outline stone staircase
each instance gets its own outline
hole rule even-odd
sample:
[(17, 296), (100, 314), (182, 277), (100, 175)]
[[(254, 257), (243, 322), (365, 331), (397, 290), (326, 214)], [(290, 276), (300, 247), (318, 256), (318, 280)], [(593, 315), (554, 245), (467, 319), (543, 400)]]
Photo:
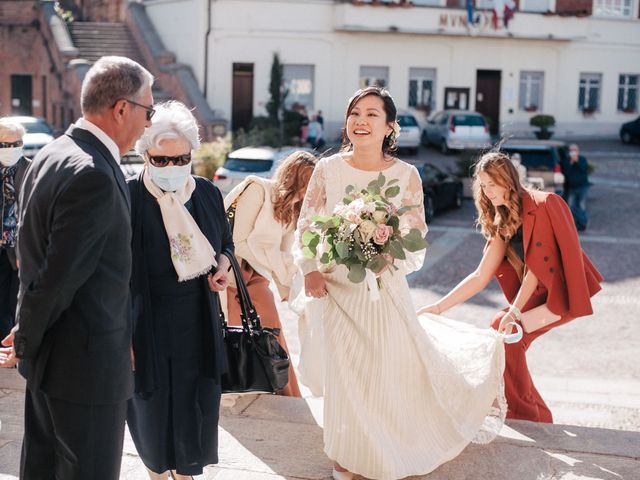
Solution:
[[(103, 56), (116, 55), (130, 58), (148, 68), (145, 64), (144, 59), (139, 47), (126, 24), (122, 23), (106, 22), (74, 22), (69, 25), (69, 31), (74, 45), (78, 50), (78, 58), (93, 63)], [(170, 100), (174, 97), (155, 83), (153, 89), (154, 103)]]
[(107, 55), (115, 55), (128, 57), (142, 64), (142, 56), (139, 49), (127, 27), (124, 23), (80, 22), (74, 22), (69, 25), (69, 29), (74, 45), (79, 51), (79, 58), (84, 59), (92, 63), (101, 57)]

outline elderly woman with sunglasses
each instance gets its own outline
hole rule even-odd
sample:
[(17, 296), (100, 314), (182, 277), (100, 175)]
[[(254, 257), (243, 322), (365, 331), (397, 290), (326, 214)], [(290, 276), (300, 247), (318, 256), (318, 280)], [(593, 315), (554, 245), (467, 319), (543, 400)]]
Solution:
[(26, 133), (25, 128), (19, 123), (9, 117), (0, 119), (0, 179), (2, 186), (2, 206), (0, 248), (0, 340), (9, 334), (14, 325), (18, 288), (19, 284), (15, 248), (17, 221), (17, 202), (23, 178), (30, 162), (23, 154), (23, 138)]
[(135, 369), (135, 395), (131, 401), (127, 420), (135, 445), (152, 479), (188, 479), (201, 474), (205, 465), (217, 463), (217, 428), (221, 392), (220, 379), (225, 365), (217, 295), (227, 287), (228, 254), (233, 253), (233, 243), (220, 192), (209, 180), (191, 175), (191, 152), (199, 146), (198, 126), (191, 112), (179, 101), (156, 105), (152, 123), (137, 143), (136, 149), (145, 159), (145, 167), (140, 176), (129, 181), (132, 209), (133, 245), (132, 294), (134, 318), (133, 352)]

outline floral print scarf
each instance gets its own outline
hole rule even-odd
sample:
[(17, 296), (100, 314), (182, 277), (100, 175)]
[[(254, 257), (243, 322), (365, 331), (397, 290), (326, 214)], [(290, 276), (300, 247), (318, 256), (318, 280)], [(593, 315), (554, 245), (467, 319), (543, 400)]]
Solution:
[(218, 264), (215, 259), (215, 251), (187, 209), (184, 204), (190, 199), (195, 187), (195, 180), (190, 175), (185, 186), (175, 192), (164, 192), (153, 183), (146, 168), (143, 174), (143, 184), (153, 197), (157, 200), (169, 242), (172, 262), (177, 273), (179, 282), (190, 280), (205, 274)]

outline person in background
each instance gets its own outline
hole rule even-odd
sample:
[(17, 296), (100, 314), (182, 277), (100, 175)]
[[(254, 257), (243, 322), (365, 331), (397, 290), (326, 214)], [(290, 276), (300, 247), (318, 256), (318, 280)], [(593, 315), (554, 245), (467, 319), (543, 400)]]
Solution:
[[(227, 209), (235, 203), (235, 219), (233, 237), (236, 251), (249, 292), (259, 315), (263, 326), (282, 329), (278, 339), (281, 345), (288, 351), (274, 299), (268, 284), (273, 281), (283, 301), (289, 300), (290, 287), (297, 269), (293, 262), (292, 249), (294, 234), (305, 192), (316, 162), (316, 157), (308, 152), (298, 151), (288, 156), (277, 169), (273, 180), (251, 175), (231, 191), (224, 200)], [(240, 326), (240, 307), (233, 279), (227, 293), (228, 323)], [(289, 383), (280, 394), (288, 396), (301, 396), (292, 361), (289, 370)]]
[(323, 115), (321, 110), (318, 110), (317, 114), (316, 116), (317, 120), (323, 128), (324, 130), (324, 120)]
[(527, 169), (522, 163), (521, 155), (518, 153), (513, 153), (510, 158), (510, 159), (516, 170), (518, 174), (519, 180), (522, 186), (527, 184)]
[(153, 122), (136, 145), (136, 150), (146, 159), (142, 175), (128, 181), (132, 205), (133, 253), (132, 294), (134, 309), (133, 349), (135, 357), (135, 393), (129, 404), (127, 420), (137, 450), (152, 480), (168, 479), (185, 480), (202, 474), (204, 466), (218, 462), (218, 423), (221, 392), (220, 379), (226, 368), (217, 296), (227, 285), (228, 255), (233, 254), (233, 244), (220, 192), (209, 179), (191, 176), (191, 154), (200, 144), (196, 119), (184, 104), (174, 101), (157, 105)]
[(308, 133), (307, 138), (307, 142), (311, 148), (315, 149), (320, 148), (325, 145), (324, 138), (324, 134), (322, 126), (318, 120), (316, 115), (314, 115), (309, 125)]
[(568, 158), (564, 158), (561, 163), (563, 173), (565, 177), (565, 198), (571, 209), (575, 224), (578, 231), (585, 231), (588, 225), (587, 204), (587, 196), (589, 188), (588, 171), (588, 163), (585, 157), (581, 155), (577, 144), (571, 144), (569, 147), (569, 153)]
[(2, 231), (0, 239), (0, 339), (5, 338), (13, 328), (16, 308), (19, 282), (15, 248), (16, 240), (18, 201), (23, 178), (30, 162), (23, 154), (23, 138), (26, 133), (24, 126), (7, 117), (0, 119), (0, 173), (2, 184)]

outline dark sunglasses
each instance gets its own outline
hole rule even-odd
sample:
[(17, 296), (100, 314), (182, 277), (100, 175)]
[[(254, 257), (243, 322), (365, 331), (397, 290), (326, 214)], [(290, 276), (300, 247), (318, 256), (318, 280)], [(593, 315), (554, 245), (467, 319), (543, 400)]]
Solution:
[(17, 140), (19, 141), (11, 142), (0, 142), (0, 148), (14, 148), (23, 146), (23, 141), (21, 140)]
[[(136, 102), (129, 99), (124, 98), (121, 100), (124, 100), (129, 103), (136, 106), (140, 107), (146, 110), (146, 120), (149, 121), (151, 120), (155, 113), (155, 109), (151, 106), (147, 106)], [(117, 104), (117, 100), (112, 107), (113, 109)]]
[(159, 167), (163, 167), (167, 166), (170, 162), (177, 166), (183, 166), (189, 164), (191, 161), (191, 153), (178, 156), (148, 156), (150, 163), (154, 166)]

